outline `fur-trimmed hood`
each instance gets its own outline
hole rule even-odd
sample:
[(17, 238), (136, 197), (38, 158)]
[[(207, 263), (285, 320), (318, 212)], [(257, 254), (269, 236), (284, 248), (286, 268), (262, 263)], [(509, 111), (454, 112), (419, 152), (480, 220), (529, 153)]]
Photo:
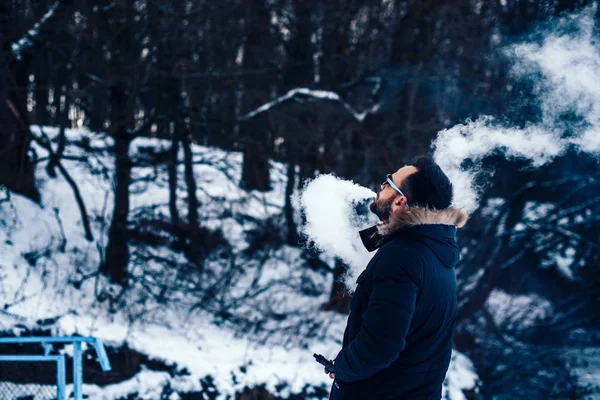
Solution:
[(404, 209), (402, 212), (391, 215), (389, 221), (383, 222), (377, 225), (377, 230), (380, 235), (384, 236), (395, 232), (402, 228), (418, 225), (433, 224), (452, 225), (460, 228), (464, 226), (469, 216), (464, 211), (452, 208), (440, 210), (418, 207)]
[[(422, 225), (440, 225), (446, 233), (454, 236), (456, 229), (464, 226), (468, 218), (467, 214), (463, 211), (451, 208), (440, 210), (418, 207), (411, 207), (391, 216), (389, 220), (363, 230), (359, 232), (363, 244), (368, 251), (374, 251), (390, 238), (395, 233), (405, 229)], [(441, 229), (435, 229), (439, 233)]]

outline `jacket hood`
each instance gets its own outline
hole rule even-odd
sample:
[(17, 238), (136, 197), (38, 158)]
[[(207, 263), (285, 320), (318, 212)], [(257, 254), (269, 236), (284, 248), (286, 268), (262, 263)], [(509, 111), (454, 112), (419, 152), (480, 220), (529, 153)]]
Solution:
[(404, 228), (421, 225), (437, 224), (453, 226), (460, 228), (464, 226), (468, 218), (467, 214), (461, 210), (451, 208), (441, 210), (417, 207), (408, 208), (399, 213), (391, 214), (389, 221), (382, 222), (377, 225), (379, 234), (384, 236), (395, 232)]
[(459, 249), (455, 240), (457, 228), (463, 227), (468, 219), (467, 214), (463, 211), (452, 208), (441, 210), (417, 207), (413, 207), (392, 215), (388, 221), (383, 222), (359, 232), (363, 243), (368, 251), (373, 251), (394, 238), (411, 239), (417, 239), (423, 242), (437, 257), (445, 266), (452, 268), (459, 260)]

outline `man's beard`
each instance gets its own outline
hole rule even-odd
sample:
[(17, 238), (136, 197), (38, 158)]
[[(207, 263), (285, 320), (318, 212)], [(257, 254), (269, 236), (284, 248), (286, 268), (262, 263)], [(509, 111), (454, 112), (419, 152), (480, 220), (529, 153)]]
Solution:
[(377, 198), (371, 203), (369, 207), (372, 212), (382, 221), (388, 221), (391, 214), (392, 205), (394, 200), (394, 195), (388, 199), (384, 200), (379, 200)]

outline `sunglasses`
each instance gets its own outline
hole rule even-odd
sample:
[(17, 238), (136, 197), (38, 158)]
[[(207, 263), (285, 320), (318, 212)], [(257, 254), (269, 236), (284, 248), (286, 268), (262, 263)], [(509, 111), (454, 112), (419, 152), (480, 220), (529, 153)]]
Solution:
[[(387, 184), (388, 184), (394, 189), (402, 196), (406, 197), (405, 195), (392, 180), (392, 175), (387, 173), (386, 178), (381, 184), (381, 187), (383, 187)], [(406, 207), (408, 207), (408, 201), (406, 204)]]

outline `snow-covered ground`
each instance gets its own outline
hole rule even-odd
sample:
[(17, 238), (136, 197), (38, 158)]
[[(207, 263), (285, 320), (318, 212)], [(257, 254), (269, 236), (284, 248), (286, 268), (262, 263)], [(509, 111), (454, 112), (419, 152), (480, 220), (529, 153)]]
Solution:
[[(320, 311), (319, 306), (328, 300), (332, 276), (299, 267), (299, 249), (285, 246), (271, 253), (261, 262), (247, 265), (243, 274), (233, 279), (232, 297), (258, 286), (266, 289), (238, 307), (238, 312), (252, 321), (266, 311), (296, 315), (287, 324), (286, 334), (271, 340), (246, 332), (234, 331), (228, 324), (215, 324), (213, 315), (193, 307), (195, 298), (184, 289), (160, 304), (149, 294), (155, 287), (200, 286), (205, 282), (186, 281), (156, 260), (167, 260), (185, 263), (185, 258), (165, 245), (148, 248), (132, 243), (129, 270), (135, 282), (122, 298), (115, 312), (96, 298), (103, 294), (115, 295), (118, 289), (96, 273), (106, 241), (112, 210), (112, 181), (113, 161), (106, 149), (111, 142), (103, 135), (81, 130), (67, 130), (68, 143), (63, 163), (79, 187), (89, 214), (94, 241), (85, 240), (79, 209), (71, 188), (62, 176), (49, 178), (44, 160), (37, 164), (36, 178), (42, 199), (41, 206), (13, 193), (0, 205), (0, 294), (4, 307), (0, 312), (0, 330), (19, 332), (20, 327), (36, 328), (38, 319), (56, 318), (56, 322), (50, 326), (54, 335), (82, 335), (100, 337), (107, 345), (118, 346), (124, 343), (136, 351), (188, 370), (190, 375), (171, 377), (168, 373), (144, 369), (129, 380), (102, 387), (86, 383), (84, 390), (89, 399), (116, 399), (137, 391), (139, 398), (157, 399), (167, 381), (178, 391), (200, 391), (200, 379), (211, 375), (222, 399), (244, 388), (264, 384), (269, 391), (276, 392), (279, 384), (288, 384), (278, 395), (300, 391), (306, 384), (330, 386), (331, 381), (312, 357), (314, 351), (333, 358), (340, 349), (346, 317), (336, 313)], [(234, 253), (241, 253), (248, 245), (246, 232), (258, 223), (282, 213), (286, 176), (285, 165), (272, 163), (271, 178), (273, 189), (268, 193), (246, 192), (238, 188), (242, 160), (241, 154), (193, 145), (194, 173), (197, 180), (201, 224), (206, 228), (222, 230)], [(166, 167), (149, 164), (145, 167), (136, 167), (133, 171), (130, 221), (139, 216), (168, 221), (168, 187)], [(444, 388), (444, 398), (460, 400), (465, 398), (461, 390), (475, 387), (477, 377), (469, 359), (456, 351)], [(141, 161), (151, 150), (167, 150), (170, 143), (156, 139), (138, 138), (131, 145), (131, 157)], [(187, 213), (182, 164), (178, 167), (180, 208), (183, 218)], [(308, 318), (319, 329), (308, 336), (305, 328), (290, 328)], [(35, 145), (36, 156), (42, 160), (48, 153)], [(93, 153), (85, 152), (76, 142), (98, 149)], [(310, 283), (311, 293), (297, 290), (306, 282)], [(57, 134), (56, 128), (43, 128), (51, 138)], [(215, 258), (213, 271), (219, 271), (219, 260)], [(280, 284), (284, 277), (293, 284)], [(34, 127), (33, 132), (39, 136), (41, 129)], [(82, 282), (78, 289), (73, 282)]]

